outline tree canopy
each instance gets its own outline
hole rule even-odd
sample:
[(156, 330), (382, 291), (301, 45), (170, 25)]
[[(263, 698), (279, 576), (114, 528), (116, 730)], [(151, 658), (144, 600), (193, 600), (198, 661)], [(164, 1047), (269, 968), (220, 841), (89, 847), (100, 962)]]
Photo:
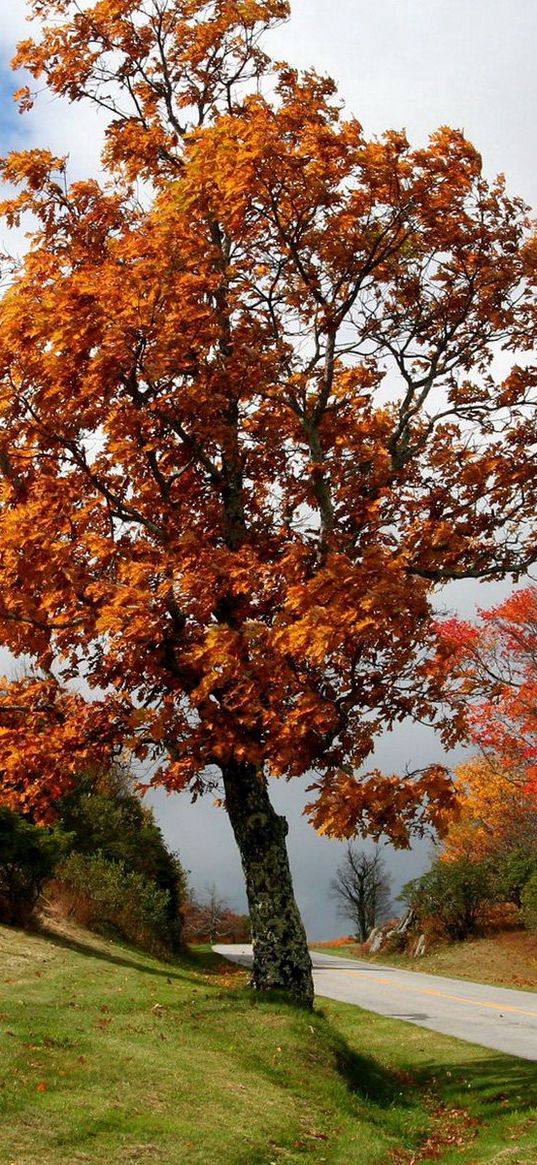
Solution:
[[(0, 305), (0, 632), (3, 645), (36, 661), (32, 678), (2, 685), (0, 705), (4, 803), (39, 806), (43, 818), (73, 772), (126, 748), (156, 764), (154, 781), (197, 795), (224, 780), (226, 802), (246, 865), (247, 836), (261, 854), (256, 801), (268, 775), (291, 777), (315, 770), (312, 822), (328, 835), (387, 832), (402, 845), (419, 813), (434, 823), (452, 800), (450, 781), (438, 765), (415, 775), (358, 775), (380, 730), (408, 717), (436, 722), (447, 744), (457, 738), (462, 720), (438, 712), (445, 677), (433, 654), (432, 593), (447, 579), (492, 577), (521, 570), (537, 556), (535, 524), (537, 481), (527, 452), (535, 440), (535, 389), (533, 296), (536, 254), (526, 207), (483, 176), (480, 156), (460, 131), (442, 128), (422, 148), (412, 149), (401, 131), (368, 141), (355, 117), (345, 116), (331, 80), (270, 62), (261, 45), (264, 32), (289, 13), (283, 0), (32, 0), (41, 31), (19, 46), (16, 63), (57, 95), (98, 104), (108, 114), (103, 178), (69, 183), (67, 162), (43, 148), (13, 153), (3, 164), (3, 177), (17, 188), (2, 204), (8, 223), (29, 212), (36, 223), (30, 247)], [(494, 346), (512, 353), (508, 369), (496, 375)], [(258, 903), (267, 889), (268, 850), (255, 895)], [(28, 86), (18, 93), (23, 110), (33, 99)], [(72, 686), (82, 676), (91, 699)]]
[(527, 788), (527, 775), (523, 766), (507, 768), (498, 757), (478, 755), (455, 770), (455, 790), (458, 801), (458, 815), (451, 818), (445, 835), (442, 840), (442, 857), (450, 861), (466, 860), (477, 862), (499, 860), (513, 850), (537, 850), (537, 806), (534, 790)]
[(496, 607), (481, 611), (478, 621), (474, 624), (455, 619), (446, 621), (441, 628), (445, 648), (451, 655), (451, 675), (452, 699), (466, 704), (469, 730), (473, 739), (491, 761), (492, 768), (508, 777), (534, 801), (537, 790), (537, 587), (530, 586), (517, 591)]

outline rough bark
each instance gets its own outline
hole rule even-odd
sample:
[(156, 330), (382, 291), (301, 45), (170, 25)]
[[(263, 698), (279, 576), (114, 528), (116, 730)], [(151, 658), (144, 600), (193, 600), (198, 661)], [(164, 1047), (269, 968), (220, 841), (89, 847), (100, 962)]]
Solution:
[(311, 962), (304, 927), (295, 901), (285, 839), (288, 831), (286, 819), (277, 814), (270, 801), (264, 778), (251, 765), (233, 764), (223, 768), (226, 805), (241, 857), (250, 912), (253, 948), (252, 985), (259, 990), (282, 989), (303, 1007), (311, 1008), (314, 994)]

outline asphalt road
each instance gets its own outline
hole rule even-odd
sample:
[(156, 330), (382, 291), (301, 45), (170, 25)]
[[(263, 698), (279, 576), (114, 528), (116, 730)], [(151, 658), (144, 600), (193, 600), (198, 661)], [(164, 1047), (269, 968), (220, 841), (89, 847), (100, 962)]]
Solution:
[[(402, 970), (398, 968), (312, 953), (315, 989), (317, 995), (353, 1004), (382, 1015), (432, 1029), (492, 1049), (537, 1061), (537, 993), (495, 987), (473, 982)], [(237, 945), (216, 945), (213, 950), (230, 960), (248, 966), (251, 962), (251, 946)]]

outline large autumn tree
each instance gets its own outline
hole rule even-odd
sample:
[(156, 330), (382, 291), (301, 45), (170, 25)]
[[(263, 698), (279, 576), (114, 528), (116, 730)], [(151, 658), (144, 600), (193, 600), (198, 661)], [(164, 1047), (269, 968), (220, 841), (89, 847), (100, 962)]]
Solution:
[[(69, 183), (65, 164), (43, 148), (14, 154), (4, 162), (4, 177), (16, 189), (3, 206), (10, 223), (29, 213), (36, 223), (27, 256), (15, 270), (0, 309), (1, 451), (0, 626), (3, 645), (36, 661), (30, 678), (2, 686), (1, 739), (4, 801), (45, 815), (75, 768), (123, 746), (156, 762), (154, 781), (195, 795), (221, 786), (245, 871), (254, 942), (254, 984), (282, 987), (308, 1005), (312, 997), (310, 959), (292, 891), (285, 846), (286, 823), (271, 807), (266, 780), (316, 771), (313, 822), (330, 835), (385, 831), (403, 845), (415, 816), (434, 821), (451, 797), (448, 779), (438, 768), (407, 776), (358, 775), (380, 729), (409, 716), (437, 722), (448, 743), (456, 737), (460, 722), (437, 714), (443, 672), (430, 664), (436, 633), (431, 617), (431, 595), (447, 579), (495, 577), (534, 560), (537, 484), (526, 452), (536, 437), (530, 402), (537, 375), (523, 356), (498, 378), (491, 361), (496, 345), (519, 352), (533, 345), (532, 289), (535, 257), (524, 206), (482, 176), (480, 157), (460, 132), (441, 129), (424, 148), (412, 149), (401, 132), (368, 142), (355, 118), (344, 118), (331, 81), (270, 63), (260, 43), (264, 32), (287, 16), (287, 0), (32, 0), (40, 31), (19, 47), (16, 63), (57, 95), (102, 106), (109, 118), (103, 162), (106, 179)], [(23, 108), (33, 100), (29, 88), (19, 92)]]

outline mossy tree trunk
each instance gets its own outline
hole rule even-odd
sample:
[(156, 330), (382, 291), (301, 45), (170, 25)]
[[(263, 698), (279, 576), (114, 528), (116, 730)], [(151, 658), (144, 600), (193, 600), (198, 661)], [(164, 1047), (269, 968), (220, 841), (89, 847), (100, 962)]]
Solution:
[(240, 853), (245, 879), (252, 931), (253, 957), (252, 985), (259, 990), (275, 989), (284, 991), (303, 1007), (311, 1008), (314, 996), (311, 961), (304, 928), (295, 900), (286, 846), (287, 824), (285, 818), (277, 814), (270, 801), (264, 777), (253, 766), (237, 763), (223, 767), (223, 775), (227, 809)]

